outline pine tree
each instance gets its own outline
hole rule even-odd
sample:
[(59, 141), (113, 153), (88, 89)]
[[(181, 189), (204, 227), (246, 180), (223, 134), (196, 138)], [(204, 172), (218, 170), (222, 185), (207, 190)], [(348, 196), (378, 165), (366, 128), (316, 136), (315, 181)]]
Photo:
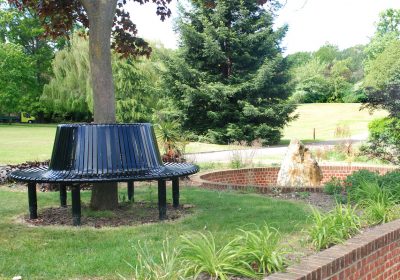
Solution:
[(165, 76), (166, 92), (176, 100), (176, 104), (183, 113), (183, 127), (201, 135), (207, 135), (213, 142), (222, 143), (237, 141), (250, 141), (259, 138), (265, 143), (278, 143), (281, 135), (280, 130), (290, 119), (290, 113), (294, 111), (294, 106), (285, 102), (291, 92), (288, 85), (288, 65), (282, 54), (280, 43), (286, 32), (286, 27), (273, 30), (273, 13), (263, 8), (262, 3), (267, 1), (247, 0), (192, 0), (189, 9), (180, 8), (180, 16), (177, 22), (177, 29), (180, 34), (180, 47), (175, 57), (167, 62), (168, 72)]

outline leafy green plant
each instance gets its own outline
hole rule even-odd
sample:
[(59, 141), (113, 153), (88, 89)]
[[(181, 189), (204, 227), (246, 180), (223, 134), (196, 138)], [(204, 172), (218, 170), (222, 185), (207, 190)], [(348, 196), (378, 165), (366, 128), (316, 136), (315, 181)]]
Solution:
[(344, 182), (347, 192), (351, 194), (355, 191), (365, 182), (373, 182), (378, 180), (379, 176), (380, 175), (376, 172), (369, 171), (369, 170), (362, 169), (355, 172), (348, 176), (347, 177)]
[(357, 201), (364, 209), (364, 217), (367, 223), (371, 225), (379, 224), (388, 222), (396, 218), (396, 199), (392, 194), (389, 188), (384, 187), (379, 185), (378, 181), (374, 181), (370, 182), (364, 181), (359, 188), (356, 189), (353, 193), (353, 199)]
[(324, 186), (324, 192), (331, 195), (339, 194), (342, 192), (343, 186), (343, 182), (341, 179), (334, 177), (332, 177), (330, 181), (326, 182)]
[(310, 241), (314, 245), (317, 250), (321, 250), (342, 242), (359, 232), (361, 225), (360, 219), (357, 214), (354, 208), (349, 205), (338, 204), (333, 210), (325, 214), (314, 208), (312, 208), (312, 213), (313, 225), (308, 231)]
[(381, 187), (389, 189), (397, 203), (399, 203), (400, 201), (400, 172), (399, 170), (395, 170), (387, 173), (382, 176), (379, 177), (379, 183)]
[(393, 198), (389, 196), (386, 192), (383, 191), (381, 196), (375, 200), (368, 200), (364, 202), (364, 218), (369, 225), (374, 225), (389, 222), (399, 217), (399, 208), (394, 202)]
[(278, 271), (282, 271), (288, 262), (287, 258), (285, 256), (285, 252), (281, 246), (279, 246), (280, 236), (277, 230), (264, 225), (262, 228), (258, 228), (254, 230), (246, 230), (240, 229), (242, 235), (238, 236), (241, 246), (240, 244), (241, 249), (240, 254), (245, 262), (251, 265), (252, 268), (258, 273), (262, 275), (266, 273), (272, 273)]
[[(183, 276), (183, 271), (181, 265), (178, 258), (179, 254), (179, 249), (171, 248), (168, 239), (163, 244), (163, 249), (160, 255), (162, 261), (157, 261), (151, 253), (150, 253), (146, 244), (143, 247), (138, 241), (138, 245), (135, 247), (137, 259), (137, 263), (135, 267), (128, 263), (129, 267), (130, 265), (134, 271), (134, 280), (181, 280), (185, 279)], [(118, 275), (123, 279), (128, 279), (120, 275)]]
[(240, 252), (238, 249), (238, 238), (236, 238), (219, 248), (216, 245), (214, 237), (211, 233), (205, 234), (198, 232), (188, 235), (182, 236), (181, 258), (183, 266), (185, 270), (184, 276), (191, 276), (195, 279), (202, 274), (206, 274), (212, 277), (211, 279), (229, 280), (229, 275), (239, 275), (254, 278), (255, 274), (248, 263), (240, 259)]

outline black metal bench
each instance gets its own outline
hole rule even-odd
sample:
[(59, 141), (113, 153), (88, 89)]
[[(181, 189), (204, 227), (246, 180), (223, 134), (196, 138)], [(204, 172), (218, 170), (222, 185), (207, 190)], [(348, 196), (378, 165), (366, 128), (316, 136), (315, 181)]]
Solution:
[(71, 188), (73, 225), (80, 225), (81, 219), (80, 184), (85, 183), (118, 182), (128, 182), (128, 199), (132, 201), (134, 193), (134, 181), (158, 180), (158, 194), (159, 216), (161, 220), (166, 219), (166, 181), (172, 180), (173, 204), (174, 208), (179, 206), (179, 178), (198, 172), (198, 167), (194, 165), (185, 163), (162, 163), (152, 124), (144, 123), (142, 124), (66, 124), (58, 125), (50, 165), (46, 168), (34, 168), (12, 172), (10, 176), (14, 180), (28, 183), (28, 191), (30, 220), (38, 217), (37, 208), (36, 183), (56, 183), (60, 185), (60, 203), (62, 207), (66, 207), (67, 193), (67, 185)]

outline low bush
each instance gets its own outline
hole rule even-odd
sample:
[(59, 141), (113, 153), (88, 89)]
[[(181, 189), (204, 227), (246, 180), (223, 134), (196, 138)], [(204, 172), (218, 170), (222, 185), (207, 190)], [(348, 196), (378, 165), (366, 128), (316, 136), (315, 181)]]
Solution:
[(379, 175), (378, 173), (363, 169), (362, 169), (355, 172), (350, 175), (344, 180), (344, 184), (346, 188), (346, 191), (350, 194), (358, 188), (365, 182), (373, 182), (378, 181)]
[(400, 172), (399, 170), (396, 170), (389, 172), (384, 175), (379, 177), (379, 183), (381, 187), (389, 189), (397, 203), (399, 203), (400, 201)]
[(338, 204), (333, 210), (325, 214), (314, 208), (312, 208), (312, 213), (313, 225), (307, 232), (311, 242), (318, 251), (342, 242), (359, 232), (361, 225), (360, 219), (357, 214), (355, 209), (349, 205)]
[(343, 188), (343, 182), (341, 179), (334, 177), (332, 177), (330, 181), (326, 182), (324, 186), (324, 192), (328, 194), (333, 195), (339, 194), (342, 192)]

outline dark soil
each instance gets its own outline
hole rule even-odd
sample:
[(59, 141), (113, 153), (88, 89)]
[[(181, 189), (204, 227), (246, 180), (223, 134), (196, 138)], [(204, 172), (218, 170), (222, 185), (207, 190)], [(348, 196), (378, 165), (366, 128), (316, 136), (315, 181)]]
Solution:
[[(95, 228), (110, 227), (127, 226), (161, 222), (158, 217), (159, 213), (157, 204), (145, 202), (137, 202), (133, 203), (126, 203), (122, 205), (115, 210), (109, 211), (92, 211), (86, 206), (82, 206), (82, 212), (81, 225)], [(60, 226), (72, 226), (72, 217), (71, 208), (69, 205), (67, 208), (57, 207), (53, 207), (42, 209), (38, 214), (38, 219), (34, 220), (30, 220), (28, 214), (22, 218), (29, 224), (37, 226), (49, 226), (53, 225)], [(167, 205), (167, 221), (176, 220), (193, 212), (193, 205), (187, 205), (182, 205), (178, 208), (173, 208), (172, 205)]]
[(336, 203), (333, 196), (324, 193), (304, 192), (294, 192), (292, 193), (267, 194), (267, 196), (269, 196), (278, 199), (297, 201), (302, 201), (307, 203), (322, 210), (324, 210), (328, 211), (334, 208), (336, 204)]

